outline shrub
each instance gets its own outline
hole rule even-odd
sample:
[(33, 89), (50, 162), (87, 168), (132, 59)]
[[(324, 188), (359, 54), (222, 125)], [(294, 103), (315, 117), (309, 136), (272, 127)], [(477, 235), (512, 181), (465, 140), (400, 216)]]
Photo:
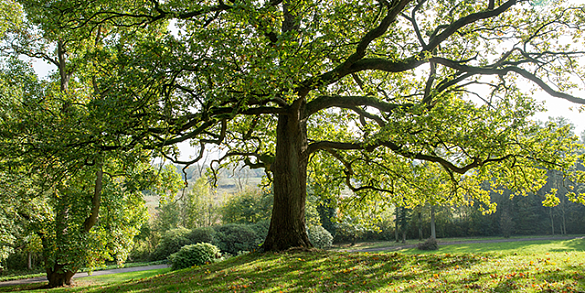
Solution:
[(332, 244), (333, 238), (331, 234), (323, 227), (319, 225), (320, 226), (313, 226), (309, 227), (308, 232), (308, 236), (310, 241), (313, 245), (314, 246), (321, 249), (330, 247)]
[(190, 242), (194, 244), (197, 243), (213, 243), (215, 238), (216, 231), (213, 228), (209, 227), (203, 227), (199, 228), (196, 228), (192, 230), (186, 236), (186, 238), (190, 240)]
[(432, 238), (427, 239), (424, 243), (417, 245), (417, 248), (420, 250), (437, 250), (438, 248), (438, 244), (436, 239), (431, 237)]
[(181, 227), (179, 228), (173, 229), (166, 231), (151, 255), (151, 260), (163, 260), (167, 258), (172, 254), (179, 251), (182, 247), (191, 243), (187, 236), (191, 230)]
[(172, 270), (181, 269), (191, 267), (195, 265), (201, 265), (213, 262), (217, 259), (221, 257), (219, 248), (209, 243), (198, 243), (184, 246), (177, 252), (169, 256), (170, 261)]
[(264, 241), (265, 240), (269, 230), (270, 222), (269, 220), (264, 220), (266, 221), (261, 221), (257, 223), (249, 225), (248, 226), (256, 233), (256, 237), (254, 243), (256, 246), (260, 246)]
[(250, 226), (242, 224), (228, 224), (226, 225), (215, 227), (217, 233), (215, 239), (215, 244), (220, 248), (222, 252), (228, 253), (232, 255), (237, 255), (241, 251), (252, 251), (259, 247), (256, 243), (257, 235)]

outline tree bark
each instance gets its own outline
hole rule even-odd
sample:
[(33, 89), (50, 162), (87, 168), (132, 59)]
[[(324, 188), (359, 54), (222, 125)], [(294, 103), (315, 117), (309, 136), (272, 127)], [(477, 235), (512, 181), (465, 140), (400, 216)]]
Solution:
[[(61, 287), (65, 285), (71, 285), (71, 280), (79, 268), (65, 268), (65, 264), (54, 262), (53, 264), (49, 264), (45, 256), (45, 262), (47, 278), (49, 282), (48, 287), (50, 288)], [(83, 227), (83, 232), (87, 234), (96, 223), (99, 215), (99, 209), (101, 201), (101, 194), (103, 186), (103, 167), (100, 161), (98, 170), (96, 172), (96, 178), (92, 200), (92, 210), (84, 222)], [(62, 216), (56, 220), (61, 224), (57, 230), (57, 243), (63, 243), (59, 238), (63, 238), (69, 228), (66, 221), (68, 216), (67, 214), (68, 210), (66, 209), (61, 213), (57, 214)], [(48, 247), (47, 240), (41, 237), (43, 241), (43, 248)], [(56, 249), (62, 249), (58, 244)]]
[(300, 101), (301, 105), (292, 105), (292, 110), (285, 114), (280, 114), (278, 118), (276, 148), (276, 156), (274, 162), (270, 167), (270, 171), (274, 174), (273, 186), (274, 192), (274, 201), (271, 222), (266, 239), (262, 247), (264, 251), (280, 251), (295, 247), (312, 247), (306, 232), (305, 223), (306, 181), (307, 172), (308, 156), (306, 152), (308, 144), (307, 140), (306, 121), (303, 117), (304, 102)]
[(551, 235), (555, 235), (554, 223), (553, 212), (553, 208), (551, 208), (553, 207), (549, 208), (549, 215), (551, 223)]
[(399, 207), (396, 207), (395, 210), (395, 232), (394, 230), (395, 242), (398, 243), (399, 241)]
[(436, 235), (435, 220), (435, 207), (433, 204), (431, 207), (431, 238), (432, 238), (436, 239)]
[(76, 273), (77, 269), (73, 270), (64, 271), (63, 269), (64, 265), (59, 264), (54, 265), (54, 266), (46, 268), (47, 278), (49, 282), (48, 287), (50, 288), (61, 287), (65, 285), (71, 285), (71, 280), (73, 276)]
[(422, 213), (419, 209), (418, 216), (418, 229), (419, 237), (419, 241), (422, 241), (423, 239), (422, 222)]

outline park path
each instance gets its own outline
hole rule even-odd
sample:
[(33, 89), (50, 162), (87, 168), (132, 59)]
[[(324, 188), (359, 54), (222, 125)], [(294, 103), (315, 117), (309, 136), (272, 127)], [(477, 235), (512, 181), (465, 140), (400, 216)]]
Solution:
[[(457, 241), (453, 241), (441, 242), (439, 239), (437, 244), (442, 245), (469, 244), (476, 243), (491, 243), (512, 242), (529, 241), (552, 240), (561, 240), (584, 239), (585, 236), (562, 236), (560, 237), (546, 237), (524, 238), (518, 238), (496, 239), (477, 240)], [(392, 251), (418, 247), (417, 244), (411, 244), (409, 245), (372, 248), (349, 250), (344, 250), (347, 252), (367, 252), (388, 251)]]
[[(90, 275), (86, 272), (78, 273), (73, 276), (73, 278), (81, 278), (91, 276), (96, 276), (112, 274), (129, 272), (133, 272), (151, 270), (165, 268), (170, 267), (166, 263), (161, 265), (156, 265), (135, 267), (123, 268), (94, 271)], [(37, 277), (35, 278), (23, 279), (7, 281), (0, 282), (0, 287), (11, 286), (16, 285), (36, 283), (46, 282), (48, 278), (44, 277)]]

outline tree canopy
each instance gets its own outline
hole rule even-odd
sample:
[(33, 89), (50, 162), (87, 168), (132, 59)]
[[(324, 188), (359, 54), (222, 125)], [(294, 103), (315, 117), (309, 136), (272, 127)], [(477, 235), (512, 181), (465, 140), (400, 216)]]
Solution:
[[(585, 100), (571, 93), (582, 85), (583, 8), (563, 1), (433, 1), (429, 0), (315, 1), (121, 1), (99, 0), (89, 2), (21, 0), (28, 20), (52, 44), (42, 48), (56, 51), (58, 55), (76, 61), (59, 67), (62, 82), (67, 80), (67, 72), (80, 72), (70, 83), (86, 85), (67, 94), (78, 99), (87, 97), (92, 120), (78, 128), (84, 134), (63, 140), (68, 148), (92, 147), (90, 153), (111, 151), (122, 155), (134, 150), (156, 150), (176, 163), (192, 164), (201, 159), (204, 151), (214, 147), (222, 151), (221, 163), (240, 161), (252, 168), (264, 168), (272, 181), (274, 201), (270, 230), (262, 248), (266, 250), (280, 250), (295, 246), (311, 246), (306, 235), (304, 218), (307, 181), (322, 195), (337, 195), (343, 183), (355, 193), (350, 199), (354, 206), (376, 207), (391, 204), (406, 205), (477, 200), (493, 209), (483, 183), (510, 188), (521, 194), (538, 190), (544, 183), (546, 169), (556, 169), (572, 176), (572, 180), (583, 181), (583, 173), (569, 172), (574, 165), (577, 138), (551, 126), (541, 127), (529, 118), (543, 107), (532, 98), (540, 94), (585, 105)], [(198, 153), (190, 160), (177, 160), (176, 143), (189, 141)], [(87, 120), (79, 116), (64, 115), (78, 124)], [(573, 200), (585, 200), (585, 194), (574, 194)]]

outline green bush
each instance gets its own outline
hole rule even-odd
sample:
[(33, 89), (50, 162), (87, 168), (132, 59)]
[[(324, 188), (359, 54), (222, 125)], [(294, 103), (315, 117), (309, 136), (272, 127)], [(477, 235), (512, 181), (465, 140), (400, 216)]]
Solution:
[(333, 238), (331, 234), (324, 228), (321, 226), (311, 226), (308, 230), (308, 236), (310, 241), (313, 245), (314, 246), (321, 249), (330, 247), (332, 244)]
[(167, 259), (170, 255), (180, 250), (184, 246), (192, 243), (187, 237), (191, 230), (181, 227), (179, 228), (173, 229), (166, 231), (151, 255), (151, 260), (155, 261)]
[(213, 262), (217, 259), (221, 257), (219, 248), (209, 243), (198, 243), (184, 246), (177, 252), (169, 256), (170, 261), (172, 270), (181, 269), (191, 267), (195, 265), (201, 265)]
[(436, 239), (431, 237), (432, 238), (427, 239), (424, 243), (418, 245), (417, 248), (420, 250), (437, 250), (438, 248), (438, 243)]
[(228, 224), (216, 227), (215, 228), (217, 233), (215, 239), (215, 244), (220, 248), (222, 252), (231, 254), (232, 255), (236, 255), (242, 251), (252, 251), (258, 248), (258, 243), (256, 243), (258, 238), (257, 234), (249, 225), (239, 224)]
[(265, 220), (254, 224), (248, 225), (256, 234), (255, 243), (256, 246), (260, 246), (264, 241), (265, 240), (269, 230), (270, 222), (269, 220)]
[(215, 238), (216, 231), (211, 227), (199, 227), (201, 228), (196, 228), (192, 230), (186, 236), (186, 238), (190, 240), (190, 242), (194, 244), (197, 243), (213, 243)]
[(269, 220), (271, 215), (273, 200), (273, 196), (270, 194), (261, 192), (261, 191), (253, 189), (247, 189), (228, 198), (221, 209), (222, 217), (224, 223), (236, 223), (245, 224), (256, 223), (260, 221)]

